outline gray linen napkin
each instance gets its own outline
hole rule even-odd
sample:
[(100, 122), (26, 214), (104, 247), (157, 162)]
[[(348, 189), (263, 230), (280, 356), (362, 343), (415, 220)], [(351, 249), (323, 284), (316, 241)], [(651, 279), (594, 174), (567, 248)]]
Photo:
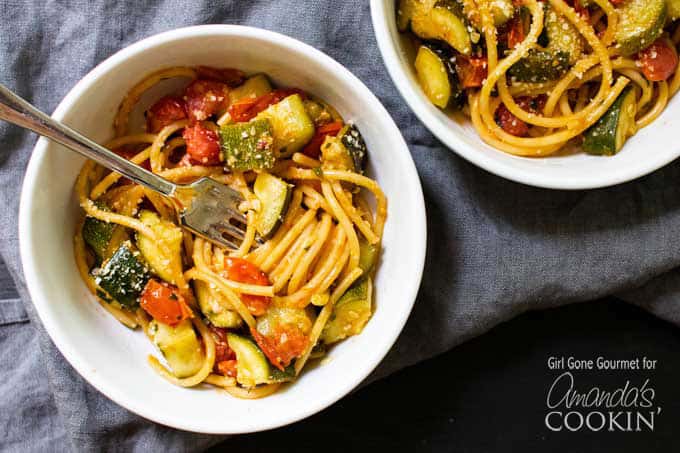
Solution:
[[(373, 36), (368, 1), (291, 0), (270, 1), (136, 1), (74, 0), (29, 2), (0, 0), (4, 17), (0, 27), (0, 80), (45, 111), (52, 111), (70, 88), (99, 62), (121, 48), (149, 35), (183, 26), (211, 23), (245, 24), (282, 32), (321, 49), (349, 68), (373, 90), (393, 116), (408, 142), (422, 179), (427, 204), (429, 241), (425, 274), (415, 309), (400, 339), (371, 379), (438, 354), (524, 311), (589, 300), (612, 293), (679, 324), (680, 252), (672, 240), (680, 235), (680, 167), (676, 163), (638, 181), (609, 189), (584, 192), (545, 191), (508, 182), (475, 168), (442, 146), (414, 117), (396, 91), (385, 70)], [(64, 450), (199, 450), (223, 438), (180, 432), (150, 423), (109, 401), (81, 379), (55, 348), (42, 327), (31, 304), (20, 267), (17, 218), (21, 180), (36, 137), (0, 123), (0, 251), (22, 299), (0, 301), (0, 449), (21, 451)]]

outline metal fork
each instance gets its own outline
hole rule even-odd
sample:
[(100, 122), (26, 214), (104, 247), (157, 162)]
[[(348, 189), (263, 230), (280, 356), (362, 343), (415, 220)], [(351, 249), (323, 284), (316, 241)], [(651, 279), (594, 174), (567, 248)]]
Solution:
[(30, 130), (54, 141), (88, 158), (109, 169), (117, 172), (135, 182), (151, 189), (172, 200), (181, 225), (192, 232), (220, 246), (234, 249), (239, 247), (245, 236), (246, 220), (245, 215), (237, 208), (242, 199), (239, 192), (210, 178), (204, 177), (190, 184), (175, 184), (123, 158), (42, 112), (0, 83), (0, 119)]

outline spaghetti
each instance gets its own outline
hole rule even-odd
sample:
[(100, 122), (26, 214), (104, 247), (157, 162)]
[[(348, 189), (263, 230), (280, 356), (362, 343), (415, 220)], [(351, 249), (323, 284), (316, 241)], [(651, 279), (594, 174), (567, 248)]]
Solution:
[[(155, 72), (133, 87), (121, 104), (113, 123), (116, 136), (106, 146), (124, 157), (175, 183), (188, 183), (207, 176), (238, 190), (244, 196), (240, 208), (248, 219), (243, 240), (238, 250), (226, 250), (178, 227), (173, 205), (160, 195), (87, 161), (76, 180), (75, 190), (84, 213), (74, 239), (76, 264), (86, 285), (108, 312), (130, 329), (140, 327), (163, 354), (164, 362), (151, 355), (148, 364), (170, 383), (189, 388), (204, 383), (223, 388), (238, 398), (260, 398), (275, 392), (282, 383), (294, 380), (311, 357), (322, 357), (327, 347), (361, 331), (372, 314), (372, 283), (387, 213), (386, 198), (376, 182), (362, 174), (367, 150), (358, 128), (345, 122), (332, 107), (298, 89), (275, 89), (264, 74), (249, 76), (232, 69), (174, 67)], [(165, 78), (187, 78), (189, 83), (180, 94), (162, 97), (146, 110), (146, 132), (131, 132), (130, 118), (146, 91)], [(374, 198), (375, 209), (370, 208), (366, 196)]]
[(676, 0), (464, 0), (400, 0), (397, 13), (400, 31), (412, 31), (418, 49), (415, 65), (418, 79), (425, 93), (434, 104), (443, 109), (459, 109), (468, 114), (474, 127), (485, 142), (505, 152), (520, 156), (538, 157), (551, 155), (572, 145), (579, 145), (587, 154), (612, 155), (620, 151), (627, 138), (651, 123), (663, 112), (670, 98), (680, 87), (677, 47), (680, 37), (680, 26), (674, 22), (680, 14), (680, 2)]

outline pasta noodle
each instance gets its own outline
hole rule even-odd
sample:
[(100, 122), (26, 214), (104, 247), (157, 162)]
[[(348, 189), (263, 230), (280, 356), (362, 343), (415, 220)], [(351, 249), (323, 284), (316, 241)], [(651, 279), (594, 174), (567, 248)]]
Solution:
[[(492, 146), (510, 154), (529, 157), (541, 157), (553, 154), (570, 144), (582, 144), (582, 149), (591, 154), (611, 155), (618, 152), (627, 138), (656, 119), (680, 86), (676, 45), (680, 42), (680, 27), (664, 26), (665, 8), (663, 0), (614, 2), (597, 0), (586, 3), (561, 0), (493, 0), (400, 0), (397, 12), (399, 28), (405, 32), (410, 26), (419, 46), (415, 64), (419, 81), (430, 100), (441, 108), (458, 107), (468, 114), (481, 139)], [(291, 177), (307, 178), (305, 170), (287, 171)], [(460, 30), (458, 22), (472, 25)], [(652, 10), (644, 14), (635, 13), (643, 9)]]
[[(109, 149), (175, 183), (190, 183), (202, 177), (210, 177), (239, 191), (243, 199), (238, 208), (247, 218), (240, 247), (231, 251), (179, 227), (174, 204), (163, 196), (87, 161), (83, 166), (74, 188), (84, 215), (77, 226), (74, 242), (75, 260), (83, 282), (107, 311), (128, 328), (140, 327), (164, 355), (164, 363), (152, 354), (148, 364), (164, 379), (183, 388), (206, 384), (224, 389), (230, 395), (244, 399), (262, 398), (276, 391), (282, 383), (294, 380), (309, 359), (323, 356), (318, 346), (328, 345), (360, 332), (371, 313), (372, 279), (387, 214), (387, 200), (376, 182), (363, 174), (355, 156), (365, 156), (364, 144), (355, 125), (345, 124), (332, 107), (297, 90), (273, 89), (259, 95), (246, 91), (252, 86), (270, 85), (260, 74), (247, 79), (238, 71), (228, 69), (175, 67), (154, 72), (134, 87), (123, 99), (113, 124), (116, 136), (106, 144)], [(271, 168), (233, 168), (221, 149), (229, 145), (218, 135), (231, 127), (259, 126), (257, 118), (243, 116), (243, 102), (250, 109), (264, 109), (279, 102), (298, 102), (302, 99), (303, 113), (315, 134), (322, 134), (296, 151), (276, 152), (277, 159)], [(130, 114), (143, 94), (162, 80), (175, 77), (191, 80), (181, 96), (163, 96), (146, 113), (146, 132), (131, 132)], [(351, 291), (355, 309), (360, 301), (363, 322), (341, 312), (343, 296)], [(374, 197), (376, 209), (372, 209), (364, 194)], [(250, 129), (237, 136), (246, 143)], [(233, 98), (241, 89), (244, 97)]]

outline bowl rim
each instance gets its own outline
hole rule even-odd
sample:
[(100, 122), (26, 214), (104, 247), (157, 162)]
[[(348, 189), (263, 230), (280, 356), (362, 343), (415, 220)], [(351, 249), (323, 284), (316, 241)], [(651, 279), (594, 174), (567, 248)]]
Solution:
[[(673, 152), (648, 155), (636, 166), (628, 166), (608, 174), (587, 174), (573, 175), (568, 178), (558, 178), (542, 174), (538, 165), (535, 171), (517, 168), (494, 158), (492, 154), (482, 153), (473, 146), (461, 139), (456, 132), (441, 121), (436, 115), (437, 110), (425, 99), (406, 75), (401, 66), (396, 44), (390, 31), (387, 8), (396, 3), (391, 0), (371, 0), (370, 5), (373, 29), (384, 64), (394, 84), (404, 100), (422, 123), (447, 147), (469, 162), (487, 171), (512, 181), (540, 188), (566, 190), (579, 190), (603, 188), (631, 181), (646, 175), (670, 163), (680, 156), (680, 146)], [(524, 160), (533, 158), (509, 155), (511, 158)]]
[(300, 52), (328, 67), (354, 89), (398, 133), (402, 145), (390, 151), (400, 154), (401, 161), (407, 164), (401, 170), (416, 192), (412, 194), (419, 215), (413, 220), (413, 229), (417, 234), (411, 239), (423, 245), (415, 248), (417, 255), (410, 257), (414, 264), (413, 278), (403, 289), (410, 303), (395, 320), (393, 331), (385, 333), (383, 342), (371, 361), (357, 366), (352, 379), (345, 379), (343, 384), (330, 389), (328, 394), (290, 416), (271, 417), (256, 426), (233, 429), (226, 424), (218, 427), (198, 421), (181, 421), (171, 414), (160, 413), (151, 406), (140, 403), (128, 397), (125, 392), (104, 382), (98, 373), (91, 369), (86, 358), (60, 334), (59, 323), (48, 314), (43, 307), (50, 299), (39, 283), (41, 279), (36, 272), (35, 248), (28, 239), (30, 227), (32, 199), (29, 195), (34, 191), (39, 168), (50, 142), (42, 137), (37, 141), (28, 164), (21, 191), (19, 211), (19, 246), (26, 285), (39, 318), (57, 348), (75, 370), (91, 385), (117, 404), (147, 419), (163, 425), (183, 430), (211, 434), (235, 434), (268, 430), (289, 424), (313, 415), (339, 400), (355, 388), (381, 363), (401, 333), (415, 303), (424, 269), (427, 242), (426, 213), (421, 183), (408, 147), (392, 118), (379, 100), (351, 71), (323, 52), (294, 38), (275, 32), (255, 27), (236, 25), (221, 24), (217, 25), (200, 25), (175, 29), (150, 36), (125, 47), (100, 63), (79, 81), (66, 95), (52, 114), (53, 119), (61, 120), (69, 112), (73, 105), (103, 74), (115, 69), (130, 57), (162, 44), (205, 36), (238, 36), (267, 42), (295, 52)]

